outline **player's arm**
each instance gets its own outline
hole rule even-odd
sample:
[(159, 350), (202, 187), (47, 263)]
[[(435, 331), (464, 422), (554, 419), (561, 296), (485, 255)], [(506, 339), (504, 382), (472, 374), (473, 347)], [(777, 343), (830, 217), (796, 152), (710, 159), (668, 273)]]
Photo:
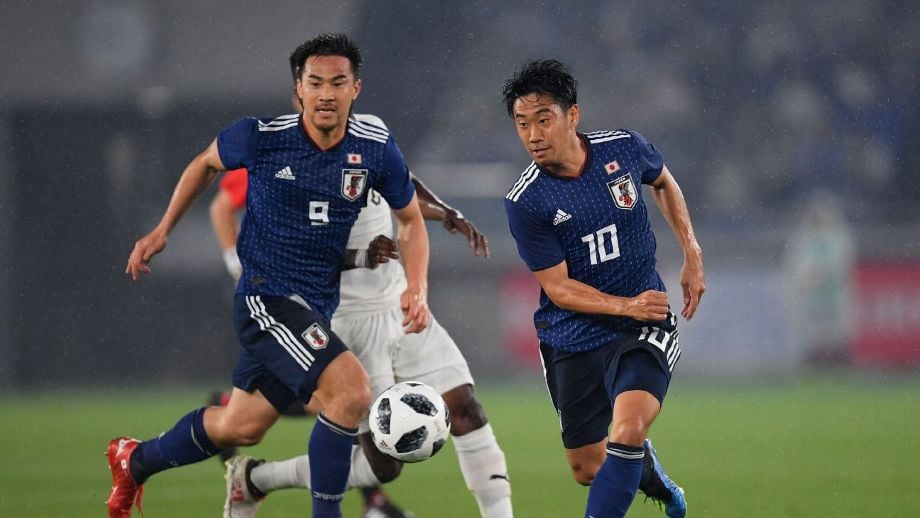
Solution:
[(667, 317), (668, 309), (667, 295), (661, 291), (648, 290), (635, 297), (622, 297), (606, 294), (591, 286), (569, 277), (566, 260), (554, 266), (534, 272), (544, 291), (555, 305), (565, 310), (582, 313), (624, 316), (645, 321), (661, 321)]
[(702, 261), (702, 252), (694, 233), (688, 209), (680, 187), (665, 165), (658, 178), (651, 184), (654, 197), (659, 208), (675, 235), (684, 254), (684, 259), (680, 274), (680, 278), (683, 294), (683, 308), (681, 312), (686, 319), (691, 319), (697, 310), (701, 297), (705, 290), (705, 276)]
[(464, 235), (473, 251), (475, 256), (480, 256), (480, 250), (485, 257), (489, 257), (488, 241), (482, 233), (456, 209), (444, 202), (425, 186), (416, 175), (410, 173), (418, 196), (419, 204), (424, 219), (442, 222), (444, 229), (453, 234), (459, 233)]
[(238, 234), (236, 211), (230, 194), (225, 189), (220, 189), (210, 203), (209, 212), (212, 226), (222, 252), (223, 258), (228, 271), (234, 279), (238, 280), (242, 272), (242, 266), (236, 251), (236, 246)]
[(344, 254), (341, 268), (343, 271), (358, 268), (363, 268), (374, 269), (380, 264), (399, 259), (396, 242), (384, 235), (378, 235), (371, 241), (366, 249), (346, 249)]
[(427, 302), (429, 247), (427, 231), (417, 200), (417, 195), (413, 194), (412, 200), (402, 208), (394, 210), (398, 225), (397, 244), (403, 258), (407, 279), (407, 288), (401, 297), (401, 306), (405, 315), (403, 325), (407, 333), (422, 331), (428, 325), (429, 313)]
[(156, 227), (149, 233), (136, 242), (126, 268), (126, 274), (130, 275), (133, 280), (137, 280), (141, 272), (150, 273), (149, 262), (153, 256), (165, 248), (168, 235), (194, 201), (210, 184), (219, 172), (225, 169), (218, 152), (216, 138), (206, 149), (192, 160), (185, 169), (176, 186), (165, 213)]

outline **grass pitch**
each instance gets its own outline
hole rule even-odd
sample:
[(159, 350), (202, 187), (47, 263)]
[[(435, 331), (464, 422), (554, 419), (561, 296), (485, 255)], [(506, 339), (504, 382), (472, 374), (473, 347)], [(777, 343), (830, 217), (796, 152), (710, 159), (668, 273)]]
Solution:
[[(725, 517), (865, 517), (920, 517), (920, 380), (883, 381), (844, 377), (831, 379), (706, 386), (674, 381), (663, 413), (654, 426), (652, 436), (669, 474), (686, 489), (690, 516)], [(208, 390), (138, 391), (115, 397), (98, 392), (3, 395), (0, 408), (0, 517), (103, 517), (110, 478), (103, 453), (109, 438), (123, 434), (149, 439), (173, 424), (179, 417), (202, 402)], [(537, 380), (533, 385), (485, 386), (477, 390), (505, 451), (512, 481), (515, 513), (518, 518), (561, 518), (582, 516), (587, 490), (573, 482), (568, 472), (553, 413), (544, 388)], [(420, 518), (477, 517), (477, 509), (462, 480), (453, 451), (448, 446), (431, 460), (406, 467), (401, 478), (386, 488), (395, 500)], [(222, 468), (214, 459), (158, 475), (147, 483), (144, 504), (147, 517), (219, 517), (224, 495)], [(247, 453), (276, 460), (304, 452), (312, 420), (285, 418), (270, 432), (265, 442)], [(306, 491), (289, 490), (272, 494), (262, 505), (260, 517), (309, 516), (309, 497)], [(629, 517), (665, 516), (639, 495)], [(346, 517), (360, 516), (360, 496), (350, 491), (344, 506)]]

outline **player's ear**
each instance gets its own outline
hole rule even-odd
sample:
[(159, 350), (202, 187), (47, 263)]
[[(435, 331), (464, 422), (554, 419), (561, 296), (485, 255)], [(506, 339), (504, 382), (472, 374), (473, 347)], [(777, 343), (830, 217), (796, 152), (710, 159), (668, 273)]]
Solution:
[(574, 130), (577, 126), (579, 121), (580, 115), (580, 110), (578, 104), (574, 104), (569, 110), (568, 115), (570, 129)]
[(355, 82), (353, 99), (353, 103), (357, 99), (360, 93), (361, 89), (362, 83), (360, 79), (357, 79)]
[(298, 77), (298, 78), (294, 80), (293, 91), (293, 96), (298, 99), (300, 99), (300, 91), (302, 86), (302, 82), (301, 78)]

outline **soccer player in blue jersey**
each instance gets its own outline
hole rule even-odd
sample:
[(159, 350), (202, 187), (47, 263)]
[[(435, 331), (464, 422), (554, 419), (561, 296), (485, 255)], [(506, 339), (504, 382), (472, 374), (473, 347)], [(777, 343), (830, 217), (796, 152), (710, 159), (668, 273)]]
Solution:
[(664, 164), (661, 154), (638, 133), (624, 130), (578, 133), (577, 82), (565, 65), (552, 59), (527, 62), (504, 84), (503, 97), (522, 143), (534, 161), (514, 184), (503, 201), (520, 256), (541, 283), (540, 305), (534, 316), (548, 388), (562, 425), (562, 439), (574, 479), (590, 487), (585, 517), (624, 517), (638, 489), (664, 506), (668, 517), (683, 517), (687, 511), (682, 489), (667, 477), (647, 436), (650, 427), (659, 413), (674, 367), (680, 355), (675, 315), (670, 312), (665, 287), (655, 268), (655, 243), (640, 185), (649, 184), (655, 201), (679, 241), (685, 257), (680, 276), (683, 290), (683, 316), (689, 320), (695, 313), (705, 286), (701, 253), (680, 188)]
[(244, 118), (226, 129), (185, 168), (160, 224), (136, 243), (125, 270), (135, 281), (142, 272), (150, 273), (149, 260), (165, 248), (167, 236), (197, 196), (209, 185), (219, 171), (244, 167), (249, 171), (247, 210), (237, 249), (244, 270), (235, 294), (234, 321), (243, 348), (233, 375), (234, 388), (228, 406), (195, 409), (158, 437), (142, 442), (126, 437), (113, 439), (107, 451), (114, 484), (108, 501), (109, 517), (129, 517), (135, 501), (139, 508), (142, 485), (154, 473), (207, 459), (226, 447), (257, 444), (286, 408), (295, 401), (306, 403), (313, 395), (324, 404), (309, 440), (313, 517), (338, 517), (350, 467), (352, 447), (359, 423), (371, 400), (369, 378), (358, 360), (329, 328), (329, 320), (338, 302), (340, 269), (350, 229), (372, 188), (393, 207), (399, 227), (397, 239), (406, 271), (407, 287), (401, 298), (406, 333), (423, 331), (428, 323), (427, 291), (428, 237), (403, 155), (386, 129), (348, 119), (360, 91), (360, 50), (347, 36), (323, 34), (302, 44), (294, 53), (301, 57), (297, 90), (304, 112), (271, 119)]

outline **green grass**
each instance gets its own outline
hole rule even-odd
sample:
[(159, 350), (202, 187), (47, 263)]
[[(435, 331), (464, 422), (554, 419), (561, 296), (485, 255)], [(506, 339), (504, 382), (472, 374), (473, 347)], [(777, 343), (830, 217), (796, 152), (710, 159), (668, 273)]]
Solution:
[[(776, 384), (700, 386), (675, 384), (652, 435), (670, 474), (685, 488), (692, 516), (734, 517), (829, 516), (920, 517), (920, 381), (904, 381), (887, 384), (840, 378), (804, 383), (785, 379)], [(115, 397), (97, 392), (4, 396), (0, 403), (0, 517), (102, 517), (110, 480), (103, 453), (109, 438), (124, 433), (143, 438), (157, 434), (202, 400), (203, 389), (169, 393), (137, 392)], [(587, 491), (570, 478), (544, 387), (538, 385), (482, 388), (478, 391), (506, 453), (513, 485), (515, 510), (517, 518), (560, 518), (581, 516)], [(420, 518), (477, 517), (476, 507), (461, 478), (453, 450), (446, 449), (430, 461), (406, 467), (401, 478), (387, 487), (391, 495)], [(144, 503), (148, 518), (219, 516), (225, 489), (218, 461), (210, 461), (161, 474), (148, 481)], [(276, 425), (263, 444), (250, 450), (251, 454), (278, 460), (304, 451), (312, 420), (286, 419)], [(309, 500), (307, 492), (290, 490), (270, 495), (259, 512), (261, 517), (308, 516)], [(639, 495), (630, 513), (630, 517), (656, 517), (664, 515)], [(345, 516), (359, 516), (360, 498), (351, 491), (345, 503)]]

